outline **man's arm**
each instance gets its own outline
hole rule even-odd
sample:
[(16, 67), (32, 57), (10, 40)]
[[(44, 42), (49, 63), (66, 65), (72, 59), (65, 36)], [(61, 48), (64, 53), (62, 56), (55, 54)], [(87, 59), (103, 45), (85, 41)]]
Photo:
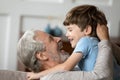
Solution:
[[(102, 26), (98, 25), (97, 30), (97, 34), (101, 41), (102, 40), (109, 40), (109, 34), (108, 27), (106, 26)], [(120, 65), (120, 47), (118, 46), (114, 43), (112, 43), (112, 46), (113, 54), (118, 64)]]

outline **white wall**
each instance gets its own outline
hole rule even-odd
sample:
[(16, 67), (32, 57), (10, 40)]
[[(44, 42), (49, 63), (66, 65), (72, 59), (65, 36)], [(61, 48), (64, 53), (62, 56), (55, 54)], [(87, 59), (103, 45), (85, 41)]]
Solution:
[[(8, 27), (6, 23), (8, 22), (8, 16), (6, 15), (1, 15), (0, 18), (0, 27), (1, 25), (0, 34), (0, 68), (4, 68), (4, 66), (5, 68), (4, 63), (6, 63), (4, 59), (6, 54), (6, 49), (5, 51), (7, 44), (6, 45), (7, 42), (7, 36), (6, 38), (7, 35), (6, 30), (7, 32), (7, 27)], [(3, 28), (3, 26), (4, 26), (4, 27)], [(3, 54), (4, 54), (4, 55), (3, 56)], [(4, 61), (3, 62), (3, 60), (4, 60)]]
[[(39, 25), (45, 23), (41, 21), (40, 22), (36, 22), (36, 20), (46, 19), (46, 21), (50, 19), (48, 18), (52, 16), (53, 20), (58, 20), (58, 21), (54, 23), (61, 24), (62, 24), (62, 19), (63, 21), (64, 17), (68, 10), (69, 10), (73, 7), (77, 5), (83, 4), (81, 3), (71, 3), (71, 1), (67, 0), (62, 0), (65, 2), (61, 3), (54, 3), (34, 2), (34, 0), (4, 0), (0, 0), (0, 39), (0, 69), (5, 69), (16, 70), (17, 57), (16, 56), (16, 47), (19, 36), (19, 32), (21, 29), (24, 30), (29, 29), (29, 28), (34, 26), (35, 25), (36, 27), (43, 28)], [(110, 34), (110, 36), (116, 37), (120, 37), (120, 15), (119, 17), (120, 12), (119, 7), (120, 9), (120, 4), (119, 6), (120, 0), (108, 0), (99, 4), (100, 2), (95, 4), (96, 3), (91, 2), (88, 0), (82, 0), (85, 1), (89, 1), (85, 3), (94, 4), (98, 6), (104, 11), (106, 15), (109, 22)], [(112, 3), (107, 3), (107, 1), (112, 1)], [(100, 0), (103, 1), (105, 0)], [(82, 2), (84, 3), (86, 2)], [(38, 0), (35, 0), (36, 1)]]
[(111, 21), (111, 25), (110, 29), (111, 29), (110, 35), (114, 37), (120, 37), (120, 0), (113, 0), (113, 7), (112, 5), (110, 13), (106, 14), (109, 15)]

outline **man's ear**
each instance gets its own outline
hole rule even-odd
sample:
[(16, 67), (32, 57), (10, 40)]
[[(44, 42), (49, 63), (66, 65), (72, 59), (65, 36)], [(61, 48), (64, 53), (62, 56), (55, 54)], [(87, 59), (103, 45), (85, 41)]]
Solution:
[(49, 59), (48, 58), (45, 54), (44, 52), (37, 52), (35, 55), (37, 59), (41, 60), (42, 61)]
[(89, 24), (84, 31), (85, 33), (85, 35), (90, 35), (92, 31), (92, 28)]

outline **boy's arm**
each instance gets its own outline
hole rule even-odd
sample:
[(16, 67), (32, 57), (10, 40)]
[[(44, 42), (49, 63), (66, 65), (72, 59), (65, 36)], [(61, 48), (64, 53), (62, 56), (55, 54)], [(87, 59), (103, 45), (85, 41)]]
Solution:
[(73, 53), (65, 62), (54, 67), (47, 70), (43, 71), (39, 73), (28, 73), (27, 76), (28, 80), (33, 79), (37, 79), (43, 76), (48, 74), (49, 73), (60, 71), (68, 71), (74, 68), (75, 65), (80, 61), (82, 57), (82, 53)]

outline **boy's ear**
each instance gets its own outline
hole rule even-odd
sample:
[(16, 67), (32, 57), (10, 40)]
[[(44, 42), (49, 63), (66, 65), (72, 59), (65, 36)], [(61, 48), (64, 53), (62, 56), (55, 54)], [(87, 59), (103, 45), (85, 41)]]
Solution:
[(85, 35), (90, 35), (92, 31), (92, 28), (89, 24), (84, 31), (85, 31)]
[(37, 52), (35, 55), (37, 59), (41, 60), (42, 61), (47, 60), (49, 58), (43, 53), (45, 52)]

